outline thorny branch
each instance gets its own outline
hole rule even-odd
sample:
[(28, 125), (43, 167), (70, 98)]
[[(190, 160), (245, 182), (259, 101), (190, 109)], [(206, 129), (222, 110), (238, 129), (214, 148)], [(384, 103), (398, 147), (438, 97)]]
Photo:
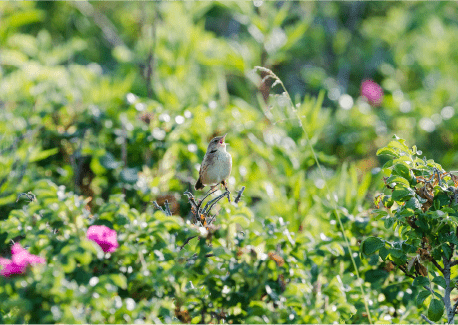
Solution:
[[(193, 215), (193, 223), (199, 225), (207, 227), (213, 223), (217, 215), (210, 215), (211, 210), (216, 204), (219, 201), (225, 197), (230, 197), (230, 192), (231, 191), (227, 190), (223, 193), (215, 198), (208, 201), (202, 209), (202, 206), (206, 198), (218, 190), (209, 190), (203, 197), (196, 202), (194, 195), (188, 191), (185, 191), (183, 194), (187, 196), (189, 201), (191, 205), (191, 211)], [(167, 216), (171, 216), (172, 214), (169, 207), (168, 201), (166, 200), (163, 208), (155, 201), (152, 202), (154, 208), (164, 212)], [(239, 202), (246, 187), (244, 186), (237, 192), (237, 196), (234, 202), (235, 204)], [(198, 236), (196, 234), (185, 239), (184, 243), (177, 249), (181, 250), (194, 238)], [(207, 254), (206, 257), (214, 256), (212, 254)]]

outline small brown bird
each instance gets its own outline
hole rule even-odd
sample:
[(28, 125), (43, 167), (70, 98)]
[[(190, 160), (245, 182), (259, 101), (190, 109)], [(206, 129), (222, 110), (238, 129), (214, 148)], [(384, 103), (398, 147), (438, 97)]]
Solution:
[(224, 141), (227, 133), (223, 136), (219, 136), (212, 139), (209, 144), (199, 171), (199, 178), (195, 186), (195, 190), (203, 189), (206, 185), (210, 185), (212, 189), (221, 183), (225, 188), (227, 190), (226, 180), (231, 173), (232, 161), (231, 155), (226, 150), (226, 144)]

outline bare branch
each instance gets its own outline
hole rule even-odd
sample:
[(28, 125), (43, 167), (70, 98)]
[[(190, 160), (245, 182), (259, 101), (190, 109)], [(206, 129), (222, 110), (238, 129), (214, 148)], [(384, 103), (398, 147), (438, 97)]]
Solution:
[(457, 310), (458, 306), (458, 300), (457, 300), (454, 305), (453, 308), (453, 310), (454, 314), (458, 314)]
[(432, 259), (431, 261), (437, 269), (438, 268), (442, 273), (444, 272), (444, 268), (440, 266), (436, 260)]
[(188, 191), (185, 191), (183, 194), (187, 196), (192, 206), (195, 208), (196, 212), (198, 211), (199, 207), (194, 198), (193, 194)]
[(227, 194), (231, 192), (227, 191), (217, 197), (209, 201), (205, 206), (203, 210), (203, 214), (205, 215), (208, 214), (213, 207), (216, 203), (227, 195), (228, 195), (230, 194)]
[(184, 247), (186, 245), (190, 242), (189, 241), (198, 236), (196, 235), (192, 236), (191, 236), (187, 238), (183, 244), (183, 246), (182, 244), (179, 248), (179, 251), (181, 251)]
[(172, 215), (169, 205), (168, 200), (165, 200), (164, 204), (166, 211), (166, 215), (168, 216), (172, 216)]
[(16, 202), (18, 202), (21, 196), (25, 196), (31, 201), (29, 202), (35, 201), (37, 200), (36, 196), (31, 192), (27, 192), (29, 193), (22, 193), (18, 195)]
[[(405, 273), (405, 275), (413, 279), (417, 278), (416, 277), (410, 274), (409, 275), (405, 267), (401, 266), (398, 266), (399, 269), (404, 273)], [(434, 294), (434, 292), (429, 286), (425, 285), (423, 287), (427, 290), (431, 292), (431, 294), (435, 295)]]
[(238, 191), (238, 193), (234, 201), (237, 204), (240, 200), (245, 189), (245, 185), (244, 187), (243, 185), (240, 191)]
[(154, 208), (159, 210), (165, 213), (167, 213), (161, 208), (163, 207), (160, 207), (156, 201), (153, 201), (153, 204)]
[(427, 318), (424, 314), (421, 314), (421, 316), (424, 320), (430, 324), (434, 324), (434, 322), (433, 322)]

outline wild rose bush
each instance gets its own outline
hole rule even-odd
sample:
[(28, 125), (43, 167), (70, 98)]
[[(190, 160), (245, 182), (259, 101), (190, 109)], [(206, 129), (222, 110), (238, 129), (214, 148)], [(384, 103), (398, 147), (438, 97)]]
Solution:
[[(237, 207), (222, 199), (219, 203), (223, 208), (212, 227), (202, 228), (185, 223), (182, 217), (166, 215), (162, 212), (149, 209), (143, 213), (129, 207), (120, 194), (111, 196), (109, 201), (101, 206), (97, 214), (92, 214), (85, 200), (44, 179), (36, 184), (35, 199), (22, 209), (11, 211), (9, 218), (0, 222), (0, 236), (6, 244), (14, 242), (11, 263), (3, 256), (2, 267), (5, 272), (13, 262), (21, 266), (21, 273), (0, 275), (0, 321), (4, 323), (63, 323), (116, 322), (129, 323), (226, 321), (235, 323), (248, 322), (319, 322), (325, 320), (349, 319), (356, 311), (351, 301), (333, 300), (322, 313), (318, 311), (322, 301), (313, 299), (317, 293), (313, 287), (318, 281), (317, 268), (310, 274), (310, 266), (321, 253), (312, 251), (313, 244), (306, 236), (289, 232), (287, 223), (281, 218), (268, 217), (256, 221), (252, 212), (241, 201)], [(323, 296), (341, 296), (337, 282), (323, 289)], [(311, 311), (303, 310), (303, 304), (313, 301)], [(28, 264), (36, 264), (29, 268), (23, 269)]]
[(87, 239), (91, 240), (97, 243), (101, 247), (104, 252), (114, 252), (119, 245), (117, 241), (117, 235), (115, 231), (103, 225), (98, 226), (94, 225), (89, 227), (86, 235)]
[(12, 258), (11, 260), (0, 257), (0, 264), (1, 268), (0, 271), (0, 275), (7, 277), (14, 274), (21, 274), (25, 272), (27, 266), (37, 264), (45, 263), (44, 259), (38, 256), (30, 254), (26, 249), (22, 248), (19, 243), (15, 243), (11, 248)]

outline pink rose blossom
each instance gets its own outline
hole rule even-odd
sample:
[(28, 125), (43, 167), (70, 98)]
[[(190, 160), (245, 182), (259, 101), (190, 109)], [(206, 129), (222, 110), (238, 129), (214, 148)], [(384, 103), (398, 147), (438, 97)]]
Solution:
[(41, 263), (46, 263), (45, 259), (35, 255), (31, 254), (18, 243), (13, 245), (12, 250), (12, 260), (0, 258), (0, 265), (2, 266), (2, 270), (0, 271), (0, 275), (7, 277), (14, 274), (23, 274), (28, 265), (31, 265)]
[(8, 259), (0, 258), (0, 265), (2, 266), (2, 270), (0, 272), (1, 275), (7, 277), (14, 274), (21, 274), (25, 271), (25, 267), (22, 265), (16, 265), (13, 261)]
[(374, 106), (378, 106), (381, 104), (384, 95), (383, 90), (380, 85), (379, 85), (375, 82), (373, 80), (367, 79), (362, 82), (360, 90), (361, 92), (361, 96), (362, 96), (366, 97), (369, 103)]
[(111, 252), (115, 251), (118, 246), (119, 246), (117, 240), (117, 235), (116, 231), (111, 229), (106, 226), (102, 225), (94, 225), (89, 227), (86, 235), (87, 239), (95, 241), (101, 247), (104, 252)]

